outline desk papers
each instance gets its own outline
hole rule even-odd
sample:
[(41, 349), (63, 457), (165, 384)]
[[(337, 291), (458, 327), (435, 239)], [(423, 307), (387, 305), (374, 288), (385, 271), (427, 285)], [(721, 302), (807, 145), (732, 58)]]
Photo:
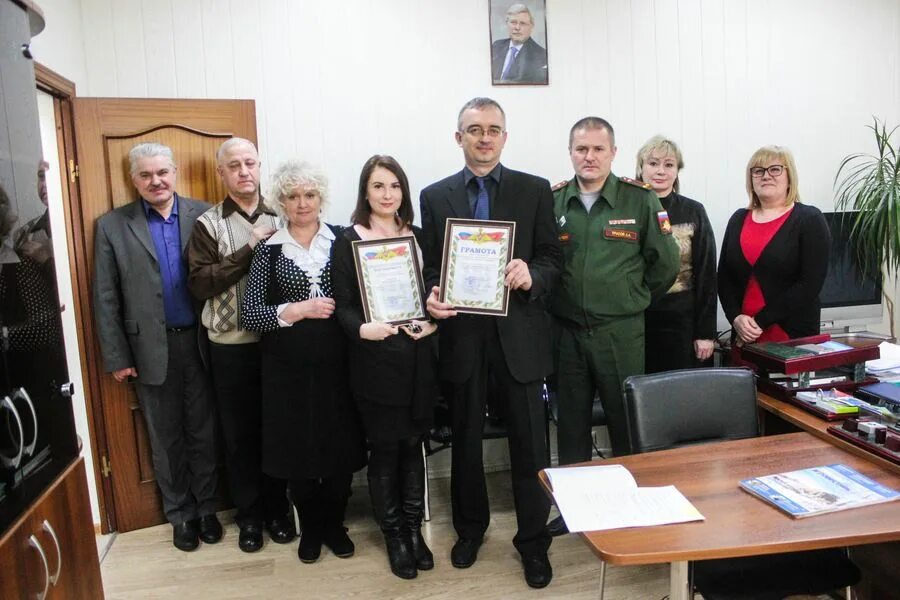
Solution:
[(639, 488), (631, 473), (621, 465), (599, 465), (586, 467), (551, 468), (545, 471), (551, 483), (554, 499), (570, 532), (594, 531), (632, 527), (648, 526), (704, 520), (703, 515), (673, 486)]
[(894, 500), (900, 497), (900, 493), (880, 484), (849, 467), (839, 464), (823, 466), (776, 474), (740, 481), (740, 488), (775, 506), (793, 517), (798, 518), (810, 516)]

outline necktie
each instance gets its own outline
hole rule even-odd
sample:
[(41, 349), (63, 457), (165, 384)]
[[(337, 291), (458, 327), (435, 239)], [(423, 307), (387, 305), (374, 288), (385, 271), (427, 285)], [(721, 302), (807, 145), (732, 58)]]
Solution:
[(489, 220), (489, 197), (487, 189), (485, 185), (485, 177), (475, 177), (478, 187), (478, 188), (474, 211), (474, 219), (479, 220)]
[(508, 77), (512, 66), (515, 60), (519, 50), (512, 46), (510, 46), (506, 58), (500, 80), (506, 80)]

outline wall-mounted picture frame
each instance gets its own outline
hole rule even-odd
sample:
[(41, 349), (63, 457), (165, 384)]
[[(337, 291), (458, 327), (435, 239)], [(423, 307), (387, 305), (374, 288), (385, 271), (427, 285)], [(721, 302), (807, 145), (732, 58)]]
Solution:
[(492, 83), (497, 86), (520, 85), (548, 85), (549, 81), (546, 15), (546, 0), (530, 0), (523, 2), (512, 0), (489, 0), (489, 19), (491, 38), (491, 69)]

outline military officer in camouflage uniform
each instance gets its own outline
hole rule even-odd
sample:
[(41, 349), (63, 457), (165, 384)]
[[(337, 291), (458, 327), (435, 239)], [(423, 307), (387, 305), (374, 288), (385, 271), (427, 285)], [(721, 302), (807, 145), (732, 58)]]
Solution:
[[(630, 375), (644, 373), (644, 311), (653, 299), (664, 294), (675, 280), (679, 265), (679, 254), (666, 213), (648, 185), (611, 174), (611, 165), (616, 153), (614, 130), (606, 120), (588, 116), (575, 123), (570, 132), (569, 150), (576, 177), (554, 187), (554, 209), (565, 259), (562, 276), (551, 297), (550, 310), (557, 324), (558, 438), (559, 464), (568, 464), (591, 459), (591, 416), (594, 394), (598, 393), (607, 417), (610, 438), (614, 455), (627, 454), (627, 438), (622, 397), (622, 381)], [(567, 532), (561, 518), (550, 522), (550, 533), (557, 535)]]

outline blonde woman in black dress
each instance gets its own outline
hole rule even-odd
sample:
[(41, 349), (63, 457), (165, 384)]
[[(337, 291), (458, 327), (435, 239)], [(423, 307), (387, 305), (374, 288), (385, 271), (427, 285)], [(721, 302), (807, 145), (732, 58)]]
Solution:
[(327, 200), (327, 180), (322, 172), (306, 163), (288, 162), (275, 169), (267, 204), (284, 218), (286, 226), (276, 231), (267, 241), (256, 245), (243, 304), (242, 324), (246, 329), (262, 332), (262, 470), (270, 476), (289, 480), (291, 497), (298, 509), (302, 530), (297, 556), (306, 564), (318, 560), (323, 543), (339, 558), (353, 556), (354, 546), (343, 525), (353, 472), (365, 465), (364, 441), (347, 380), (347, 341), (334, 315), (331, 274), (333, 242), (341, 230), (321, 220), (321, 212)]

